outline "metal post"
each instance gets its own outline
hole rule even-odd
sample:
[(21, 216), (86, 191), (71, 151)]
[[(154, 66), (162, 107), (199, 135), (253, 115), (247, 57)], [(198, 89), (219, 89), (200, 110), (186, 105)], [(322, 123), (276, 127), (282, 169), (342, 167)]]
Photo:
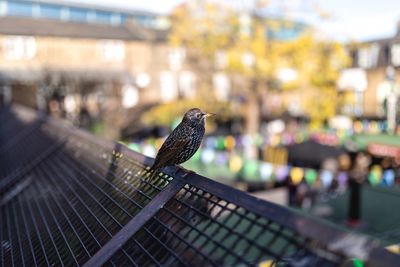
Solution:
[(349, 200), (348, 221), (347, 221), (350, 226), (355, 227), (359, 226), (361, 221), (361, 186), (362, 186), (357, 180), (352, 177), (349, 181), (349, 185), (350, 193)]
[(347, 223), (352, 227), (359, 227), (362, 223), (361, 218), (362, 198), (361, 200), (362, 194), (362, 184), (366, 179), (368, 171), (368, 167), (371, 162), (371, 158), (367, 155), (363, 153), (359, 153), (356, 157), (354, 166), (350, 172), (349, 187), (349, 205)]

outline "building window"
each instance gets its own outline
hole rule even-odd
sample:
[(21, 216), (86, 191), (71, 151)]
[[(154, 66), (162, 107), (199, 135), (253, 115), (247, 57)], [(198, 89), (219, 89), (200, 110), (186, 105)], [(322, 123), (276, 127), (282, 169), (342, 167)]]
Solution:
[(220, 51), (222, 50), (215, 52), (215, 65), (217, 69), (222, 69), (226, 68), (228, 61), (228, 59), (225, 51)]
[(146, 27), (152, 27), (154, 25), (155, 21), (155, 19), (153, 17), (144, 15), (136, 15), (132, 17), (138, 24), (143, 26)]
[(60, 19), (65, 21), (69, 19), (69, 8), (67, 7), (63, 7), (61, 10), (61, 15), (60, 13), (61, 17), (62, 18)]
[(370, 45), (372, 46), (362, 48), (358, 50), (358, 63), (359, 67), (366, 68), (372, 68), (377, 66), (379, 53), (379, 46), (376, 44)]
[(8, 10), (7, 14), (11, 16), (26, 16), (31, 17), (33, 8), (31, 3), (20, 2), (8, 1)]
[(189, 71), (184, 71), (180, 73), (179, 78), (179, 86), (180, 94), (184, 97), (191, 98), (195, 97), (196, 92), (195, 90), (195, 86), (196, 78), (195, 74)]
[(87, 20), (87, 11), (83, 9), (77, 8), (70, 8), (69, 11), (69, 19), (70, 21), (81, 22), (86, 22)]
[(91, 23), (92, 23), (96, 22), (96, 12), (93, 10), (89, 10), (87, 13), (87, 21)]
[(181, 47), (177, 47), (175, 48), (171, 48), (168, 55), (168, 58), (170, 69), (174, 71), (179, 71), (182, 67), (185, 57), (186, 53), (185, 49)]
[(4, 39), (4, 55), (5, 59), (10, 60), (28, 60), (33, 58), (36, 54), (36, 44), (35, 39), (34, 37), (16, 36), (9, 36)]
[(114, 25), (120, 25), (122, 21), (121, 14), (119, 13), (113, 13), (111, 17), (111, 24)]
[(228, 76), (224, 73), (217, 73), (213, 75), (213, 85), (215, 92), (216, 98), (220, 101), (227, 101), (229, 97), (230, 87), (230, 82)]
[(61, 17), (61, 7), (56, 6), (52, 5), (41, 5), (40, 8), (40, 16), (44, 18), (56, 19), (60, 19)]
[(400, 66), (400, 43), (396, 44), (394, 44), (391, 48), (391, 61), (394, 66)]
[(111, 13), (108, 12), (96, 11), (96, 17), (95, 21), (98, 23), (103, 23), (110, 24), (111, 22)]
[(0, 1), (0, 16), (3, 16), (7, 14), (7, 2), (3, 1)]
[(121, 24), (125, 24), (128, 19), (128, 16), (124, 14), (119, 15), (121, 16)]
[(122, 106), (127, 109), (132, 108), (139, 103), (139, 92), (137, 88), (132, 85), (128, 84), (127, 84), (122, 87)]
[(105, 61), (120, 61), (124, 60), (125, 56), (125, 47), (123, 41), (119, 40), (103, 40), (99, 42), (99, 53), (101, 58)]
[(145, 73), (138, 73), (136, 76), (136, 85), (140, 88), (144, 88), (148, 86), (149, 86), (150, 82), (151, 82), (151, 78), (149, 74)]
[(161, 101), (164, 102), (168, 102), (177, 99), (178, 95), (177, 85), (176, 78), (173, 72), (169, 71), (162, 71), (160, 77), (160, 91)]
[(37, 3), (33, 3), (32, 6), (32, 17), (36, 18), (40, 17), (40, 5)]

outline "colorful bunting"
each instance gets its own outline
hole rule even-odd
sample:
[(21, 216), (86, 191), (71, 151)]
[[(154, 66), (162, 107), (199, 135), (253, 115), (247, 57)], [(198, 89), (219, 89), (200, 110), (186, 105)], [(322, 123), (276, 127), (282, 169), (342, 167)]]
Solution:
[(289, 174), (289, 171), (290, 167), (288, 166), (280, 165), (282, 166), (277, 166), (275, 174), (276, 179), (278, 182), (282, 182), (286, 179)]
[(233, 172), (235, 173), (240, 171), (241, 167), (242, 169), (243, 162), (241, 157), (237, 155), (233, 156), (232, 156), (229, 161), (229, 169)]
[(354, 132), (358, 134), (362, 132), (363, 130), (363, 125), (361, 121), (355, 121), (353, 125)]
[(244, 175), (248, 178), (253, 179), (257, 179), (258, 177), (259, 161), (253, 160), (246, 160), (244, 164)]
[(206, 140), (204, 141), (206, 149), (207, 148), (211, 148), (211, 149), (217, 146), (217, 139), (214, 137), (211, 136), (204, 139)]
[(236, 142), (235, 143), (235, 138), (232, 136), (227, 136), (224, 141), (225, 148), (230, 151), (234, 149)]
[(297, 167), (293, 167), (291, 170), (290, 175), (292, 183), (296, 185), (300, 183), (302, 181), (304, 173), (304, 170), (301, 168)]
[(215, 151), (213, 149), (207, 148), (205, 149), (204, 149), (201, 155), (201, 159), (204, 164), (208, 164), (212, 162), (215, 158)]
[(221, 166), (223, 166), (227, 164), (229, 159), (229, 155), (228, 157), (227, 153), (218, 153), (216, 156), (215, 161), (216, 165)]
[(224, 137), (221, 136), (217, 138), (217, 147), (216, 145), (217, 150), (224, 150), (225, 148), (225, 141)]
[(329, 170), (322, 170), (320, 174), (320, 177), (322, 184), (324, 188), (328, 188), (331, 184), (333, 180), (333, 172)]
[(305, 173), (305, 179), (307, 183), (307, 184), (312, 185), (314, 184), (317, 178), (318, 174), (316, 170), (312, 169), (307, 169)]
[(390, 170), (392, 169), (388, 170), (385, 170), (383, 173), (383, 178), (384, 184), (388, 186), (392, 186), (394, 184), (395, 180), (395, 174), (394, 170)]
[[(232, 177), (242, 176), (249, 181), (260, 181), (285, 182), (289, 176), (292, 183), (296, 185), (300, 184), (304, 180), (310, 186), (315, 185), (319, 180), (324, 189), (330, 187), (334, 179), (337, 181), (339, 190), (344, 191), (347, 187), (349, 176), (347, 172), (341, 171), (336, 174), (328, 170), (319, 170), (307, 168), (293, 167), (286, 165), (278, 165), (263, 161), (246, 159), (240, 154), (231, 153), (235, 147), (252, 141), (249, 135), (244, 138), (239, 138), (232, 136), (228, 136), (224, 138), (206, 138), (204, 148), (195, 153), (191, 160), (193, 162), (201, 162), (204, 164), (210, 164), (216, 167), (226, 167), (232, 175)], [(399, 170), (389, 169), (383, 171), (380, 165), (373, 165), (367, 177), (367, 179), (371, 185), (376, 185), (393, 186), (396, 182), (396, 173)], [(140, 144), (134, 143), (128, 144), (128, 148), (151, 157), (154, 157), (156, 153), (156, 146), (164, 139), (153, 139)], [(377, 127), (384, 124), (372, 123), (369, 127)], [(217, 147), (221, 148), (224, 147), (223, 151), (216, 150)]]
[(260, 176), (263, 181), (266, 181), (271, 180), (273, 173), (273, 165), (271, 163), (263, 162), (260, 166)]
[(373, 165), (370, 172), (368, 176), (368, 181), (369, 181), (371, 185), (377, 185), (381, 182), (382, 174), (382, 170), (380, 166), (378, 165)]
[(252, 139), (250, 135), (246, 135), (242, 136), (242, 143), (243, 147), (251, 146), (252, 144)]
[(348, 174), (345, 172), (339, 172), (337, 178), (339, 186), (340, 187), (346, 187), (348, 180)]

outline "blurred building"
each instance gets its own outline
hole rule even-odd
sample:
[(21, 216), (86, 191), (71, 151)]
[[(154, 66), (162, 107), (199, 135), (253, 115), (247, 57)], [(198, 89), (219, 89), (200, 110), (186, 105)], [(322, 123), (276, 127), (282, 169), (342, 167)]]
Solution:
[(399, 99), (400, 89), (400, 22), (399, 22), (396, 34), (392, 37), (353, 44), (349, 45), (349, 51), (352, 59), (353, 65), (351, 69), (344, 70), (338, 82), (338, 86), (343, 100), (341, 112), (350, 115), (369, 117), (378, 117), (385, 118), (391, 105), (396, 107), (398, 102), (394, 103), (394, 99)]
[[(166, 40), (169, 25), (167, 18), (148, 12), (133, 11), (58, 1), (0, 1), (0, 100), (4, 102), (13, 101), (68, 117), (72, 120), (79, 118), (80, 122), (85, 121), (82, 117), (101, 117), (109, 121), (110, 131), (105, 135), (116, 138), (118, 129), (129, 120), (126, 110), (153, 103), (171, 100), (178, 96), (177, 83), (182, 90), (190, 91), (194, 89), (195, 74), (184, 69), (183, 62), (185, 51), (170, 48)], [(180, 77), (175, 76), (180, 71)]]

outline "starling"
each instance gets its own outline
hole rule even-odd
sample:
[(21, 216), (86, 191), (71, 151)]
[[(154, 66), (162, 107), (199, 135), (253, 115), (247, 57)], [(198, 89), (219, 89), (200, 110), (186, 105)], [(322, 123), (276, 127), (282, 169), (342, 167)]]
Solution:
[(157, 154), (153, 165), (151, 169), (156, 172), (160, 170), (164, 167), (182, 163), (191, 158), (198, 149), (201, 143), (205, 130), (205, 118), (215, 114), (204, 112), (197, 108), (193, 108), (186, 112), (181, 122), (172, 132), (167, 138), (161, 147)]

